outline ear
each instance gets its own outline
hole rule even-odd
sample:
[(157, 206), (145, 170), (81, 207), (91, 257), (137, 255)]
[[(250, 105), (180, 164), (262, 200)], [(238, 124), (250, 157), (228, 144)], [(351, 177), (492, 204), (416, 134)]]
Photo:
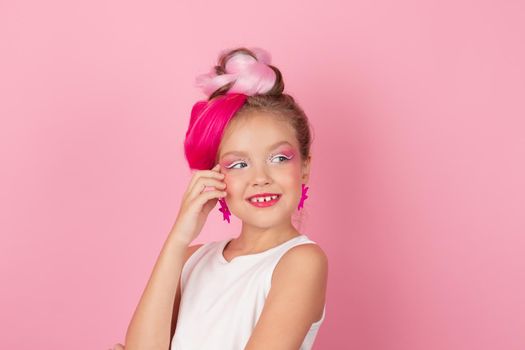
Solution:
[(310, 157), (309, 155), (307, 159), (303, 161), (301, 175), (302, 184), (303, 183), (307, 184), (309, 180), (310, 174), (311, 156)]

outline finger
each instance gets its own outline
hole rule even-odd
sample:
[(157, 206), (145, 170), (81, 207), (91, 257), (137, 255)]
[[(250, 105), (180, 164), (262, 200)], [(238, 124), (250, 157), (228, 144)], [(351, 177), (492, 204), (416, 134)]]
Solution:
[(194, 173), (188, 186), (188, 189), (192, 188), (195, 184), (195, 183), (199, 178), (203, 177), (207, 177), (219, 179), (224, 179), (225, 175), (215, 170), (220, 169), (220, 164), (218, 164), (211, 170), (199, 170)]
[(195, 198), (200, 194), (204, 192), (206, 192), (206, 187), (210, 187), (213, 189), (211, 190), (216, 189), (222, 191), (224, 191), (226, 187), (226, 184), (222, 181), (214, 179), (208, 178), (201, 178), (196, 181), (194, 188), (190, 189), (189, 197), (189, 201)]
[(194, 187), (195, 187), (197, 182), (202, 178), (208, 178), (222, 180), (224, 179), (225, 175), (213, 170), (213, 169), (217, 169), (221, 167), (218, 163), (212, 170), (201, 170), (196, 172), (191, 180), (186, 192), (187, 194), (191, 192), (193, 188)]
[(210, 190), (212, 191), (207, 191), (198, 195), (194, 200), (194, 204), (198, 205), (200, 207), (204, 206), (205, 203), (210, 200), (214, 198), (220, 199), (221, 198), (225, 198), (227, 195), (226, 191), (214, 190)]

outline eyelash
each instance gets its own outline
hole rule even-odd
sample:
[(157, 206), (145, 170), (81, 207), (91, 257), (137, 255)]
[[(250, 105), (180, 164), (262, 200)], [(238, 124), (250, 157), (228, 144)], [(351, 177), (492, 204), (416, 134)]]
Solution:
[[(233, 164), (229, 167), (226, 168), (229, 169), (242, 169), (240, 168), (234, 168), (235, 166), (246, 162), (243, 160), (242, 160), (238, 162), (234, 164)], [(277, 157), (281, 157), (285, 159), (284, 160), (278, 163), (283, 163), (290, 160), (292, 157), (289, 158), (281, 154), (277, 155)], [(274, 158), (274, 156), (273, 156), (269, 158)], [(242, 168), (244, 168), (243, 166)]]

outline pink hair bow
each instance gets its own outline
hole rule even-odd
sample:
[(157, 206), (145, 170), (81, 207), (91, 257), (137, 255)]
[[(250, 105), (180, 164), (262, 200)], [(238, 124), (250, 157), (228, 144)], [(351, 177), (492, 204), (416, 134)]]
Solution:
[[(276, 75), (273, 69), (268, 66), (271, 61), (271, 57), (269, 53), (263, 49), (259, 48), (249, 48), (256, 55), (257, 59), (249, 55), (240, 52), (236, 54), (227, 61), (225, 67), (226, 74), (217, 75), (213, 68), (210, 73), (199, 75), (196, 79), (196, 86), (200, 87), (204, 92), (208, 96), (221, 87), (231, 82), (234, 82), (228, 93), (241, 93), (251, 96), (255, 94), (268, 92), (275, 84)], [(229, 50), (223, 50), (219, 56), (227, 52)]]

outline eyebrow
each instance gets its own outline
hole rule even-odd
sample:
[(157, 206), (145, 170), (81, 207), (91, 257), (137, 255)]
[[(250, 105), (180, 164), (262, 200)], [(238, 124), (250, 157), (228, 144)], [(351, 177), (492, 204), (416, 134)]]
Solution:
[[(240, 151), (231, 151), (223, 154), (221, 157), (222, 158), (228, 155), (238, 155), (243, 156), (248, 155), (244, 152)], [(292, 146), (289, 142), (285, 141), (280, 141), (278, 142), (273, 144), (268, 147), (268, 150), (274, 149), (283, 144), (286, 144)]]

